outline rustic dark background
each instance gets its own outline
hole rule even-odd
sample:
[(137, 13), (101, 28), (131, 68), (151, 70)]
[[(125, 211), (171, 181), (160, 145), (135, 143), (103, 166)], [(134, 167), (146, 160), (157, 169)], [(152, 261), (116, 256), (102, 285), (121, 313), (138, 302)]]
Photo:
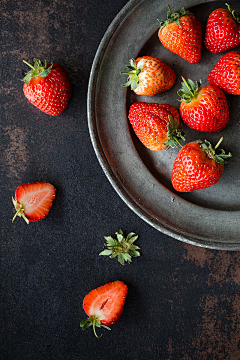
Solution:
[[(164, 359), (168, 360), (217, 359), (240, 359), (240, 269), (238, 252), (210, 250), (185, 244), (159, 232), (144, 222), (126, 206), (114, 190), (101, 169), (91, 144), (88, 130), (86, 105), (88, 81), (92, 63), (99, 44), (108, 26), (127, 1), (123, 0), (105, 0), (97, 2), (93, 0), (53, 0), (25, 1), (1, 0), (1, 15), (1, 117), (1, 300), (0, 304), (1, 346), (0, 357), (4, 360), (57, 360)], [(57, 117), (50, 117), (32, 106), (24, 97), (22, 90), (22, 70), (27, 70), (22, 60), (31, 61), (34, 57), (59, 63), (69, 72), (73, 90), (72, 97), (66, 110)], [(82, 299), (91, 289), (117, 279), (125, 282), (129, 289), (122, 317), (111, 331), (102, 330), (102, 339), (95, 338), (91, 328), (84, 331), (79, 327), (79, 322), (86, 317), (82, 307)], [(28, 226), (19, 217), (12, 225), (11, 220), (14, 213), (11, 199), (17, 186), (25, 182), (49, 181), (57, 188), (57, 196), (47, 219)], [(133, 260), (132, 264), (122, 266), (115, 260), (98, 256), (104, 243), (104, 236), (113, 234), (120, 229), (126, 233), (133, 231), (140, 235), (136, 243), (141, 247), (141, 257)]]

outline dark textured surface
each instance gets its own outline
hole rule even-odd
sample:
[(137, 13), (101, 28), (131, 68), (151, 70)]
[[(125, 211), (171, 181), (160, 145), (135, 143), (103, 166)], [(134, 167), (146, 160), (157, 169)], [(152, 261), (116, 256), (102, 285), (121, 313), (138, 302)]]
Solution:
[[(102, 37), (108, 26), (127, 0), (121, 0), (97, 2), (93, 0), (17, 1), (2, 0), (1, 5), (1, 168), (1, 301), (0, 305), (1, 323), (1, 360), (57, 360), (164, 359), (168, 360), (217, 359), (239, 359), (240, 315), (240, 269), (238, 252), (209, 250), (184, 244), (165, 235), (152, 228), (135, 215), (118, 196), (103, 173), (93, 150), (88, 131), (86, 107), (87, 86), (92, 62)], [(26, 69), (21, 60), (31, 61), (33, 57), (59, 62), (68, 71), (73, 88), (73, 95), (65, 112), (57, 117), (51, 117), (40, 112), (25, 99), (22, 90), (22, 70)], [(96, 339), (91, 329), (83, 331), (78, 325), (85, 316), (82, 306), (83, 297), (93, 288), (117, 279), (124, 281), (129, 289), (122, 317), (109, 331), (102, 329), (102, 339)], [(57, 196), (47, 219), (28, 226), (19, 217), (12, 225), (11, 220), (14, 213), (11, 198), (18, 184), (34, 181), (50, 181), (57, 189)], [(137, 243), (141, 248), (141, 257), (133, 260), (132, 264), (121, 266), (117, 261), (97, 256), (102, 249), (105, 235), (114, 235), (120, 228), (126, 233), (134, 230), (139, 236)]]

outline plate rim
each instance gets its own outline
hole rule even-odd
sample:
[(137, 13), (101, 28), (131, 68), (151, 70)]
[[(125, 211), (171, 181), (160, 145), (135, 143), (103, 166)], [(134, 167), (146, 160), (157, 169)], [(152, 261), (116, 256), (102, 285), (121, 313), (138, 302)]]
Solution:
[[(129, 0), (123, 8), (118, 13), (108, 27), (99, 45), (92, 64), (88, 85), (87, 100), (87, 115), (89, 132), (92, 144), (93, 147), (98, 160), (106, 176), (113, 187), (122, 200), (127, 204), (129, 208), (148, 224), (164, 234), (182, 242), (200, 247), (218, 250), (240, 250), (240, 243), (227, 243), (208, 240), (203, 240), (195, 238), (192, 234), (188, 234), (175, 228), (172, 224), (170, 226), (160, 219), (156, 220), (132, 197), (117, 177), (107, 159), (104, 152), (99, 138), (95, 119), (96, 107), (95, 99), (96, 97), (96, 88), (99, 71), (104, 54), (110, 41), (121, 22), (137, 5), (146, 0)], [(191, 5), (193, 6), (200, 3), (196, 0), (196, 4)], [(215, 0), (205, 1), (208, 2), (214, 2)]]

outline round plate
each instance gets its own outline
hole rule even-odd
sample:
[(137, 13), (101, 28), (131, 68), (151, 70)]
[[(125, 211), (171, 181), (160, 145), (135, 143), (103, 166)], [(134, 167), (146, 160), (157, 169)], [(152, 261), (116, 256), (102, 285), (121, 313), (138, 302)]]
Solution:
[[(212, 54), (203, 47), (202, 59), (199, 64), (190, 64), (164, 48), (158, 39), (159, 20), (166, 19), (168, 1), (149, 0), (133, 1), (128, 2), (111, 24), (101, 42), (94, 60), (89, 82), (88, 97), (88, 122), (91, 139), (98, 159), (107, 177), (117, 192), (130, 208), (148, 223), (160, 231), (184, 242), (210, 248), (229, 250), (240, 250), (239, 220), (240, 216), (240, 168), (239, 164), (240, 152), (238, 144), (239, 135), (239, 96), (227, 95), (231, 119), (225, 129), (218, 133), (210, 134), (196, 131), (184, 126), (187, 142), (205, 138), (214, 144), (223, 136), (222, 148), (234, 155), (228, 161), (220, 181), (215, 185), (209, 188), (188, 193), (179, 193), (174, 190), (171, 184), (172, 165), (180, 148), (163, 151), (154, 152), (145, 148), (136, 137), (128, 121), (129, 106), (136, 101), (167, 103), (179, 109), (179, 97), (176, 92), (181, 86), (181, 76), (197, 81), (201, 79), (203, 86), (208, 85), (208, 74), (223, 54)], [(138, 96), (130, 90), (121, 86), (126, 80), (126, 75), (120, 75), (126, 68), (130, 58), (136, 58), (141, 55), (156, 56), (173, 68), (177, 75), (177, 80), (174, 86), (168, 91), (153, 97)], [(204, 36), (207, 19), (210, 13), (219, 7), (226, 8), (224, 1), (180, 0), (172, 11), (178, 11), (182, 6), (194, 13), (201, 20)], [(240, 3), (232, 0), (230, 5), (240, 14)]]

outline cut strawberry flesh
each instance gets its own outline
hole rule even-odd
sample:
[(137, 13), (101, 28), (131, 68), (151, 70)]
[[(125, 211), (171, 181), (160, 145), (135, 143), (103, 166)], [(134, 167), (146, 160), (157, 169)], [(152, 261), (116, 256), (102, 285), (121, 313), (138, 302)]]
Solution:
[(56, 191), (53, 185), (46, 183), (42, 183), (38, 182), (36, 183), (26, 184), (20, 185), (17, 189), (15, 194), (15, 198), (18, 204), (21, 204), (24, 212), (24, 215), (31, 221), (43, 219), (48, 214), (50, 209), (52, 205), (52, 201), (54, 200)]
[(121, 316), (127, 292), (127, 286), (123, 282), (119, 281), (114, 281), (116, 282), (109, 283), (105, 285), (91, 291), (84, 299), (83, 303), (83, 307), (87, 315), (90, 316), (94, 315), (95, 317), (100, 319), (101, 323), (107, 325), (112, 325), (117, 322), (120, 317)]

